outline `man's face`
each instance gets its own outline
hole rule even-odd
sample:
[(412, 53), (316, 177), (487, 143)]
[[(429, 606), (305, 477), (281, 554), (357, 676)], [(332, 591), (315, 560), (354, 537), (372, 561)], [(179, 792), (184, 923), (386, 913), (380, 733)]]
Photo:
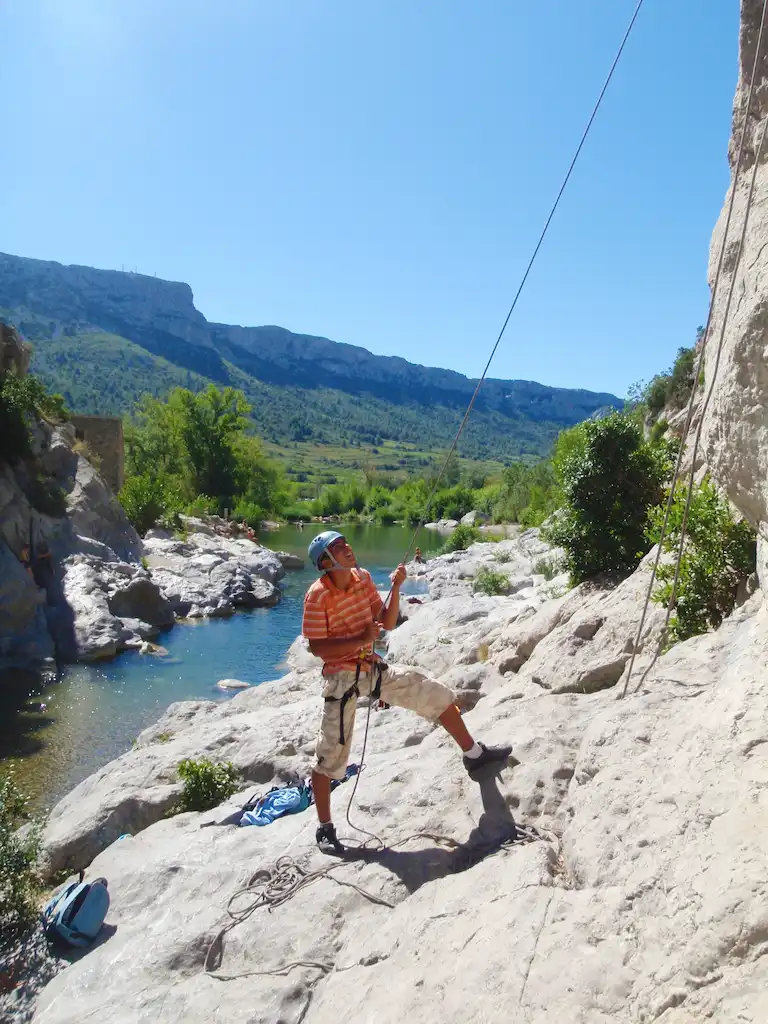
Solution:
[(350, 569), (356, 567), (356, 559), (352, 549), (345, 538), (338, 538), (332, 542), (327, 549), (341, 568)]

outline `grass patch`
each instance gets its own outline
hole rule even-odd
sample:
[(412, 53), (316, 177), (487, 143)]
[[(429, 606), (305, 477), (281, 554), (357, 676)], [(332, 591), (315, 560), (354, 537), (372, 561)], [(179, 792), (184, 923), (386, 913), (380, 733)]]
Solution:
[[(33, 923), (37, 915), (41, 881), (36, 866), (39, 853), (42, 825), (41, 821), (31, 821), (27, 808), (28, 801), (16, 785), (11, 770), (5, 770), (0, 773), (0, 950), (6, 950)], [(30, 827), (20, 834), (18, 830), (26, 822)]]
[(186, 759), (180, 762), (177, 768), (178, 774), (185, 784), (179, 802), (172, 810), (172, 814), (194, 811), (199, 812), (209, 810), (221, 804), (237, 790), (238, 784), (237, 772), (231, 762), (213, 762), (208, 758), (198, 760)]
[(486, 567), (482, 567), (478, 572), (473, 582), (473, 593), (480, 593), (490, 596), (497, 596), (507, 594), (510, 588), (510, 582), (507, 576), (503, 573), (492, 570)]

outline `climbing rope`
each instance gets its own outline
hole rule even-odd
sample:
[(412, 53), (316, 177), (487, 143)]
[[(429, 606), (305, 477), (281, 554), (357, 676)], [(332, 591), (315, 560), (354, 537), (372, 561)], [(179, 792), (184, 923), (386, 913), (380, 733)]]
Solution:
[(438, 476), (428, 497), (423, 516), (416, 528), (406, 551), (404, 562), (413, 549), (419, 531), (425, 523), (435, 496), (460, 439), (513, 313), (516, 307), (571, 177), (594, 122), (644, 3), (644, 0), (638, 0), (633, 13), (581, 136), (578, 144), (545, 222), (484, 368), (475, 388)]
[[(694, 386), (688, 401), (686, 418), (666, 505), (655, 558), (621, 699), (627, 695), (653, 594), (677, 485), (680, 478), (687, 440), (692, 421), (697, 387), (711, 330), (716, 302), (718, 297), (728, 238), (739, 181), (759, 63), (762, 43), (768, 12), (768, 0), (763, 0), (762, 12), (735, 169), (734, 180), (731, 192), (707, 321), (694, 371)], [(692, 449), (686, 498), (676, 556), (673, 583), (667, 604), (664, 624), (653, 655), (634, 691), (639, 691), (658, 660), (666, 645), (672, 612), (676, 604), (682, 560), (695, 479), (695, 467), (705, 416), (713, 393), (721, 358), (726, 328), (749, 220), (758, 168), (768, 125), (768, 119), (763, 119), (758, 128), (762, 125), (745, 210), (743, 223), (719, 335), (713, 372), (701, 411)]]
[[(372, 902), (389, 907), (393, 904), (361, 887), (331, 874), (344, 860), (316, 871), (307, 872), (289, 857), (280, 857), (271, 871), (264, 869), (256, 872), (245, 887), (239, 890), (228, 902), (227, 911), (231, 919), (210, 943), (205, 958), (205, 969), (209, 976), (225, 980), (253, 975), (283, 975), (298, 967), (310, 967), (325, 973), (333, 970), (333, 965), (313, 960), (297, 960), (273, 969), (252, 971), (235, 977), (213, 973), (221, 962), (224, 936), (235, 926), (245, 920), (259, 907), (267, 906), (269, 910), (281, 905), (307, 886), (325, 877), (352, 888)], [(428, 495), (424, 510), (403, 557), (405, 563), (414, 547), (419, 532), (426, 522), (434, 499), (457, 447), (492, 363), (548, 232), (644, 3), (638, 0), (614, 58), (529, 260), (497, 337), (439, 472)], [(422, 831), (387, 847), (382, 838), (351, 822), (351, 811), (360, 781), (358, 771), (346, 811), (346, 822), (352, 830), (369, 837), (358, 849), (367, 849), (369, 843), (375, 843), (379, 849), (393, 849), (417, 838), (427, 838), (458, 848), (456, 840)], [(516, 836), (499, 845), (500, 849), (516, 841), (532, 842), (546, 838), (544, 834), (535, 829), (515, 825)], [(370, 699), (368, 705), (361, 758), (362, 768), (368, 741), (371, 711), (375, 701)], [(247, 894), (252, 897), (251, 902), (239, 910), (232, 910), (232, 904)], [(386, 600), (391, 599), (392, 587)]]
[[(497, 351), (540, 251), (590, 132), (644, 3), (644, 0), (638, 0), (619, 46), (582, 133), (577, 146), (544, 224), (483, 370), (474, 390), (444, 461), (428, 495), (424, 510), (410, 539), (402, 560), (406, 563), (415, 546), (418, 535), (426, 522), (434, 499), (457, 447)], [(350, 814), (360, 781), (359, 772), (355, 780), (346, 811), (346, 821), (350, 828), (384, 845), (380, 838), (353, 823)], [(369, 701), (366, 718), (363, 746), (360, 762), (363, 763), (367, 744), (373, 701)], [(391, 587), (385, 603), (391, 599), (392, 591)]]
[[(325, 974), (333, 970), (335, 965), (312, 959), (299, 959), (271, 968), (251, 970), (233, 975), (220, 974), (218, 969), (222, 964), (225, 935), (248, 918), (257, 910), (265, 906), (269, 912), (289, 901), (303, 889), (322, 879), (326, 879), (353, 890), (373, 904), (395, 909), (395, 903), (353, 882), (336, 876), (332, 872), (345, 864), (344, 860), (335, 861), (320, 870), (308, 871), (288, 855), (278, 858), (273, 869), (260, 869), (253, 874), (247, 883), (233, 894), (228, 901), (226, 910), (230, 919), (209, 944), (204, 961), (205, 973), (218, 980), (229, 981), (251, 976), (285, 976), (293, 969), (304, 967), (319, 970)], [(529, 826), (515, 825), (513, 834), (493, 846), (493, 850), (480, 850), (484, 858), (518, 845), (556, 838), (555, 834)], [(392, 850), (418, 839), (430, 839), (438, 845), (453, 850), (460, 850), (461, 844), (453, 838), (422, 829), (385, 848)], [(369, 848), (365, 843), (356, 848), (362, 852)], [(240, 906), (235, 905), (247, 898), (248, 902)]]

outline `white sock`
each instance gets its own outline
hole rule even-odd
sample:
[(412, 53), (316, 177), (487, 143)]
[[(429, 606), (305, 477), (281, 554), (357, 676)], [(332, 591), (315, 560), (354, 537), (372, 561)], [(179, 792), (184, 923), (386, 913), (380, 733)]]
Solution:
[(332, 825), (332, 821), (328, 821), (326, 822), (320, 821), (319, 823), (320, 827), (324, 827), (328, 825)]
[(472, 748), (464, 752), (464, 756), (471, 759), (475, 759), (481, 756), (483, 752), (482, 748), (478, 742), (474, 741)]

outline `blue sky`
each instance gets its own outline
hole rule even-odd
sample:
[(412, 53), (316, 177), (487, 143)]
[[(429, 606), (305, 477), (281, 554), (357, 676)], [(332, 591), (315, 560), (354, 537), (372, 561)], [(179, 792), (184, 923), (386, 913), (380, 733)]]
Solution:
[[(6, 0), (0, 7), (3, 160), (0, 164), (0, 250), (27, 256), (144, 272), (190, 283), (198, 307), (210, 320), (251, 325), (270, 323), (477, 376), (484, 362), (636, 0), (160, 0)], [(706, 317), (708, 241), (728, 184), (727, 147), (737, 66), (738, 0), (648, 0), (568, 192), (491, 371), (492, 375), (624, 393), (631, 383), (665, 368)]]

